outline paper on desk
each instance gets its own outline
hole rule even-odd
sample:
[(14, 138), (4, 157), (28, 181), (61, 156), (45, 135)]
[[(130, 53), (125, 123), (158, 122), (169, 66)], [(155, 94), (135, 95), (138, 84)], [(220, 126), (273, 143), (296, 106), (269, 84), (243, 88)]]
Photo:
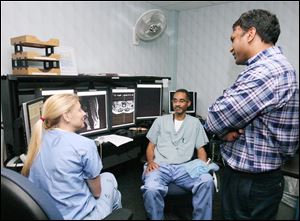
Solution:
[(100, 136), (97, 138), (96, 139), (99, 143), (108, 142), (110, 142), (116, 146), (117, 146), (117, 147), (129, 142), (133, 141), (133, 139), (128, 137), (112, 134), (113, 135), (108, 135)]

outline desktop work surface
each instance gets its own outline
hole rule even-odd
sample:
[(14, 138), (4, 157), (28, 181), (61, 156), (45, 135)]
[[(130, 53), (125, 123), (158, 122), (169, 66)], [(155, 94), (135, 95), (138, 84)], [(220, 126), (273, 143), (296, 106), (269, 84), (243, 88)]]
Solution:
[[(122, 129), (122, 135), (119, 133), (93, 137), (90, 137), (90, 139), (94, 139), (98, 149), (99, 156), (101, 157), (103, 165), (103, 169), (106, 169), (134, 159), (139, 158), (144, 154), (144, 151), (149, 142), (146, 137), (147, 131), (133, 131), (125, 129)], [(26, 159), (21, 160), (22, 155), (20, 156), (16, 156), (9, 160), (5, 163), (5, 167), (18, 171), (22, 171), (21, 170), (23, 166), (23, 162)], [(109, 139), (115, 139), (118, 135), (124, 136), (115, 143), (120, 146), (113, 145), (114, 141), (109, 142)], [(103, 137), (110, 138), (108, 139), (102, 139), (100, 138)], [(120, 145), (120, 142), (124, 142), (124, 144)], [(100, 143), (99, 140), (103, 140)]]
[(119, 146), (116, 146), (110, 142), (104, 142), (98, 145), (98, 148), (99, 154), (102, 160), (103, 165), (103, 169), (106, 169), (117, 165), (133, 159), (140, 158), (143, 153), (143, 151), (147, 145), (149, 141), (146, 137), (147, 131), (136, 131), (124, 130), (121, 135), (130, 138), (132, 138), (132, 141), (131, 141)]

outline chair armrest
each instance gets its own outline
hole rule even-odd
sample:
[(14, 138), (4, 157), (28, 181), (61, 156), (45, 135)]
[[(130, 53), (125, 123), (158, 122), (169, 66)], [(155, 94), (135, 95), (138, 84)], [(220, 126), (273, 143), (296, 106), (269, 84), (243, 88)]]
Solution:
[(104, 220), (132, 220), (133, 216), (133, 212), (130, 210), (125, 208), (122, 208), (118, 209), (113, 211), (113, 212), (103, 219)]

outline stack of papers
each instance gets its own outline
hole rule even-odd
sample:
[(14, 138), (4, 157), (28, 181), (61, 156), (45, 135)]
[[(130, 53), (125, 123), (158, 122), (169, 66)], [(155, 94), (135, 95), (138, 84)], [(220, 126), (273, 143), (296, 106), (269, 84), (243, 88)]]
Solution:
[(94, 140), (100, 144), (102, 144), (104, 142), (110, 142), (116, 146), (117, 146), (117, 147), (129, 142), (133, 141), (133, 139), (128, 137), (112, 134), (113, 135), (106, 135), (97, 137), (97, 138)]

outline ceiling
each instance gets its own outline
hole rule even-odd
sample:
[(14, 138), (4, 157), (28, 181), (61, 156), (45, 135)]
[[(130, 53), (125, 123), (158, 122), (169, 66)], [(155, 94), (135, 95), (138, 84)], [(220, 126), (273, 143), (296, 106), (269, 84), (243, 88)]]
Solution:
[(226, 3), (231, 2), (233, 1), (146, 1), (149, 3), (155, 6), (170, 10), (174, 10), (181, 11), (186, 10), (203, 7), (212, 6)]

